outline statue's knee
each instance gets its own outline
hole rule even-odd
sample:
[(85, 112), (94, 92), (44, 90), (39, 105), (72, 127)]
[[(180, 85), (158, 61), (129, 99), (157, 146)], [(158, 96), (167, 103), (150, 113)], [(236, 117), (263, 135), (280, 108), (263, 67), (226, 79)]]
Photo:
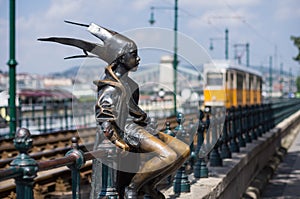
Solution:
[(176, 152), (172, 150), (167, 150), (169, 151), (165, 151), (163, 155), (163, 158), (166, 163), (169, 164), (173, 163), (177, 158), (177, 156)]
[(190, 153), (190, 147), (189, 146), (185, 144), (184, 148), (183, 146), (183, 151), (182, 156), (185, 158), (189, 157)]

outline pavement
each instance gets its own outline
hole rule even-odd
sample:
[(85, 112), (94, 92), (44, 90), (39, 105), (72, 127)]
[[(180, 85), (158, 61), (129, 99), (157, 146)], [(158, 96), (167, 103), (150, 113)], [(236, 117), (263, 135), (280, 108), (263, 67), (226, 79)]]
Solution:
[(294, 138), (294, 139), (287, 153), (284, 157), (282, 162), (280, 163), (273, 176), (269, 181), (269, 182), (263, 190), (261, 197), (263, 199), (300, 199), (300, 134), (298, 129), (297, 135)]

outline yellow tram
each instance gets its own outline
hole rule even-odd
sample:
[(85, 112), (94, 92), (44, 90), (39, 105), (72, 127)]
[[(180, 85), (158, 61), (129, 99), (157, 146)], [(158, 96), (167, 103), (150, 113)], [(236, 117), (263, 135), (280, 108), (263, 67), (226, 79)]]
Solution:
[(232, 106), (245, 105), (260, 104), (262, 101), (262, 77), (261, 73), (257, 71), (244, 66), (238, 65), (228, 60), (213, 60), (213, 61), (204, 65), (204, 106), (208, 108), (215, 106), (222, 106), (228, 108)]

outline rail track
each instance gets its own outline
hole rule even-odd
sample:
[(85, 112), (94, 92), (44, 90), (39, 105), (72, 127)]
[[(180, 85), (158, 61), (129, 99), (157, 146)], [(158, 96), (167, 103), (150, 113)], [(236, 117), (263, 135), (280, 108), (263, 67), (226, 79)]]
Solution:
[[(71, 149), (71, 137), (77, 137), (79, 142), (79, 148), (85, 152), (93, 149), (96, 131), (96, 128), (87, 128), (81, 129), (79, 134), (77, 130), (62, 131), (32, 136), (33, 142), (33, 147), (28, 154), (37, 161), (41, 161), (54, 159), (62, 157)], [(71, 181), (71, 171), (66, 167), (59, 168), (38, 172), (38, 175), (35, 179), (35, 184), (34, 191), (36, 199), (53, 198), (63, 198), (63, 196), (70, 195)], [(0, 140), (0, 169), (8, 168), (10, 163), (18, 154), (13, 144), (13, 139), (9, 139), (5, 140)], [(89, 194), (89, 185), (91, 181), (92, 165), (92, 161), (88, 161), (80, 171), (82, 187), (85, 187), (83, 195)], [(15, 190), (15, 185), (14, 180), (8, 180), (0, 183), (0, 198), (10, 199), (14, 198)], [(165, 120), (158, 120), (158, 128), (162, 130), (165, 129), (165, 125), (166, 121), (170, 122), (171, 129), (174, 129), (177, 125), (176, 118), (172, 117)], [(195, 115), (186, 115), (185, 126), (192, 120), (195, 123), (198, 119)]]

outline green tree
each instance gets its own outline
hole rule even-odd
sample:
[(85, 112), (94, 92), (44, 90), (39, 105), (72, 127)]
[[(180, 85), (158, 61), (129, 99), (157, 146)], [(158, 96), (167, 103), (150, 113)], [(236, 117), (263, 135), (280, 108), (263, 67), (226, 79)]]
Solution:
[[(293, 41), (295, 46), (297, 47), (299, 51), (297, 56), (293, 58), (294, 60), (300, 63), (300, 37), (291, 36), (291, 40)], [(299, 92), (299, 89), (298, 90)]]
[(298, 76), (296, 80), (297, 92), (300, 92), (300, 76)]

